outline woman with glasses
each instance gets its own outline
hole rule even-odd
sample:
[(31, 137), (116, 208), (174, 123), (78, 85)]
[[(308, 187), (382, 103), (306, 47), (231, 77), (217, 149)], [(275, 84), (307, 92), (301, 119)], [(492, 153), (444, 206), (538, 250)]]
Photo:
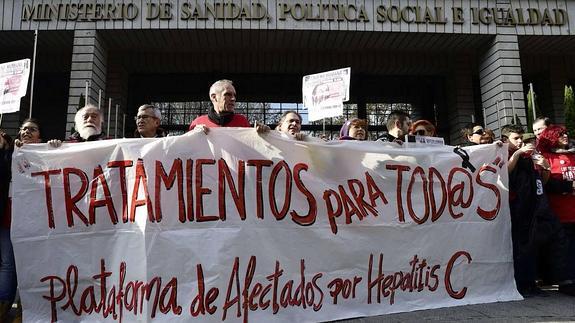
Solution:
[(482, 143), (481, 140), (482, 138), (485, 134), (485, 130), (483, 126), (479, 124), (475, 123), (471, 123), (462, 129), (461, 128), (461, 133), (466, 142), (463, 146), (470, 145), (477, 145)]
[[(2, 215), (0, 223), (0, 322), (4, 322), (9, 311), (12, 307), (16, 292), (17, 286), (16, 270), (13, 250), (10, 236), (11, 214), (9, 193), (9, 189), (11, 178), (10, 168), (13, 149), (11, 140), (3, 134), (0, 142), (1, 158), (1, 163), (0, 167), (2, 170), (0, 177), (1, 186), (0, 211)], [(17, 138), (14, 142), (15, 146), (20, 147), (25, 144), (42, 143), (40, 125), (38, 120), (30, 118), (22, 122)], [(18, 312), (15, 321), (20, 317), (21, 312)]]
[(17, 138), (14, 143), (17, 147), (21, 147), (23, 144), (40, 143), (42, 142), (41, 134), (40, 130), (39, 121), (33, 118), (25, 119), (20, 128)]
[(434, 137), (436, 136), (436, 129), (435, 127), (430, 121), (421, 119), (423, 120), (418, 120), (412, 123), (411, 128), (410, 126), (409, 134), (412, 135)]
[[(568, 269), (571, 279), (575, 279), (575, 147), (569, 145), (570, 141), (565, 127), (556, 125), (550, 125), (542, 131), (537, 142), (537, 149), (548, 161), (550, 165), (550, 175), (545, 187), (551, 207), (554, 212), (558, 216), (561, 223), (569, 240), (569, 265)], [(575, 294), (575, 286), (571, 292)]]

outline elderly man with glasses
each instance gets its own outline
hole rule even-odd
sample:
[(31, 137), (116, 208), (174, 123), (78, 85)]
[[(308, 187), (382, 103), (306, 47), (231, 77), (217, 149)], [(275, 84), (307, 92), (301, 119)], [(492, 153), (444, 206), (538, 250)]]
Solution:
[(134, 134), (134, 137), (139, 138), (150, 138), (165, 137), (166, 135), (165, 131), (160, 127), (161, 119), (161, 113), (159, 109), (152, 105), (146, 104), (139, 107), (137, 114), (135, 118), (137, 128)]

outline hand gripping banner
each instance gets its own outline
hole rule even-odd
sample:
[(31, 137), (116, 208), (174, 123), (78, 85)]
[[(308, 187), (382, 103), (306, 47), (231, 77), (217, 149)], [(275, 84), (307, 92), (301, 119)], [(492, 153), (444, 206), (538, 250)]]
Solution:
[(253, 129), (231, 129), (225, 128), (158, 139), (128, 139), (68, 144), (56, 150), (45, 145), (26, 145), (13, 156), (13, 215), (12, 234), (25, 320), (31, 322), (61, 321), (222, 322), (313, 322), (460, 305), (521, 299), (514, 284), (507, 182), (507, 148), (487, 145), (465, 148), (464, 154), (447, 145), (404, 149), (393, 143), (340, 141), (326, 143), (289, 141), (274, 133), (260, 135)]

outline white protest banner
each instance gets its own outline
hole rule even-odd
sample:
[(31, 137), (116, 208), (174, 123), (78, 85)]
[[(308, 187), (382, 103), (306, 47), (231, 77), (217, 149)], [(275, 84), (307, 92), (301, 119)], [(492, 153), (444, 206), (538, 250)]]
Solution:
[(205, 134), (199, 130), (182, 136), (153, 139), (127, 139), (68, 144), (57, 150), (43, 145), (26, 145), (13, 155), (13, 213), (12, 235), (25, 320), (30, 322), (65, 321), (140, 321), (177, 322), (197, 321), (312, 322), (459, 305), (521, 299), (514, 284), (507, 182), (506, 147), (483, 145), (466, 148), (471, 168), (449, 145), (413, 149), (399, 148), (395, 144), (375, 142), (302, 143), (284, 139), (274, 132), (259, 136), (254, 129), (216, 128)]
[(26, 95), (27, 88), (30, 69), (30, 58), (16, 61), (0, 64), (0, 113), (9, 113), (19, 111), (20, 107), (20, 98)]
[(309, 121), (314, 121), (329, 117), (339, 116), (343, 115), (343, 102), (349, 101), (349, 93), (351, 68), (345, 68), (316, 74), (303, 76), (302, 88), (303, 102), (309, 113), (308, 116)]

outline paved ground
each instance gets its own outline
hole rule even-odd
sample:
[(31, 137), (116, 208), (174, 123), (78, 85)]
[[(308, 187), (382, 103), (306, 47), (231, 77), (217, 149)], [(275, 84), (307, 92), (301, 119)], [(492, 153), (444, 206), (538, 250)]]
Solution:
[(370, 317), (339, 321), (341, 323), (364, 323), (387, 322), (418, 322), (425, 321), (448, 322), (464, 322), (468, 321), (483, 322), (575, 322), (575, 297), (566, 296), (555, 291), (548, 291), (550, 297), (538, 297), (528, 298), (522, 301), (505, 302), (462, 306), (430, 310), (419, 311)]
[[(339, 321), (336, 323), (349, 323), (412, 322), (430, 321), (441, 322), (465, 322), (469, 321), (482, 322), (575, 322), (575, 297), (566, 296), (555, 291), (551, 290), (548, 297), (535, 297), (526, 299), (522, 301), (505, 302), (473, 305), (418, 311), (412, 312), (360, 318)], [(12, 316), (16, 311), (12, 311)]]

